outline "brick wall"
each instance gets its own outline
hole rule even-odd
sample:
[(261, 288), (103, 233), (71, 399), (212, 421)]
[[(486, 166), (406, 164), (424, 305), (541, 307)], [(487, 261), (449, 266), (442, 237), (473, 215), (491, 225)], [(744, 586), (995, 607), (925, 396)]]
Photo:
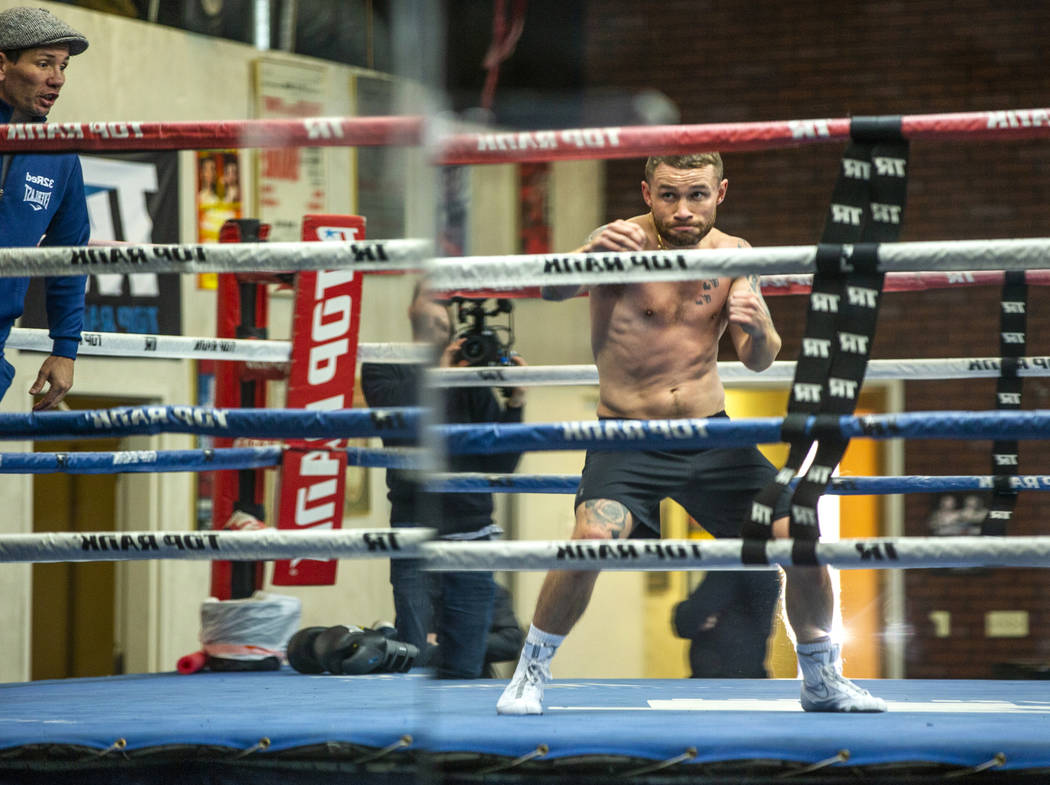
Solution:
[[(764, 3), (667, 0), (659, 4), (604, 0), (587, 5), (585, 68), (588, 89), (636, 92), (658, 88), (678, 106), (683, 124), (1047, 107), (1045, 44), (1050, 29), (1050, 3), (1005, 4), (999, 9), (983, 0), (917, 0)], [(1029, 659), (1050, 661), (1050, 570), (995, 570), (962, 574), (916, 569), (906, 574), (906, 605), (911, 634), (905, 651), (909, 678), (979, 678), (991, 676), (993, 663)], [(919, 142), (912, 144), (908, 208), (902, 240), (922, 240), (1050, 236), (1050, 144), (1046, 141), (1007, 143)], [(819, 237), (842, 146), (814, 145), (790, 150), (731, 154), (725, 160), (730, 186), (718, 226), (757, 245), (811, 244)], [(880, 358), (990, 356), (997, 354), (998, 291), (987, 288), (888, 295), (872, 355)], [(908, 474), (989, 474), (989, 442), (930, 441), (908, 442), (905, 470)], [(993, 380), (908, 383), (905, 404), (907, 411), (994, 409)], [(607, 218), (636, 215), (644, 209), (639, 192), (643, 161), (608, 162)], [(776, 297), (769, 302), (785, 341), (784, 359), (796, 356), (804, 318), (803, 299)], [(1029, 354), (1050, 354), (1050, 311), (1045, 288), (1030, 290)], [(1022, 495), (1011, 534), (1048, 534), (1050, 503), (1046, 494)], [(1025, 638), (985, 638), (984, 613), (998, 610), (1028, 610), (1032, 632)], [(906, 500), (906, 534), (925, 535), (932, 497), (912, 494)], [(1050, 473), (1050, 447), (1033, 441), (1021, 446), (1022, 473)], [(1050, 407), (1050, 382), (1036, 379), (1025, 384), (1024, 408)], [(952, 613), (951, 636), (938, 639), (928, 614), (943, 610)]]

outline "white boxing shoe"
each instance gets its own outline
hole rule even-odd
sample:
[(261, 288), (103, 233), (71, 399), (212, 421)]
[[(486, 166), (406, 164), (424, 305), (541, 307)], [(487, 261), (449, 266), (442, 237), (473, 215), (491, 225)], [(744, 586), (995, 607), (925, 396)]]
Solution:
[(519, 662), (512, 678), (497, 702), (497, 713), (503, 715), (537, 715), (543, 713), (543, 704), (544, 686), (552, 678), (548, 662), (523, 657)]
[(875, 697), (842, 675), (839, 654), (839, 647), (836, 643), (825, 650), (807, 654), (799, 653), (798, 657), (803, 673), (803, 678), (800, 701), (803, 709), (809, 712), (885, 712), (887, 708), (885, 701)]

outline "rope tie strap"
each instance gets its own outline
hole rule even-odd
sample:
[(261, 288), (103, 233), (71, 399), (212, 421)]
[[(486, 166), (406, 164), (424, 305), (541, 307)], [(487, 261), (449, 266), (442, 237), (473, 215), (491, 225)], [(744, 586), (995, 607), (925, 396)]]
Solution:
[[(899, 118), (857, 118), (851, 128), (852, 143), (846, 153), (823, 234), (826, 242), (849, 243), (851, 235), (861, 241), (841, 263), (839, 306), (833, 313), (834, 331), (827, 374), (823, 379), (818, 411), (829, 414), (852, 414), (856, 406), (874, 338), (884, 279), (872, 243), (897, 241), (906, 198), (908, 144), (901, 138)], [(827, 433), (818, 436), (817, 451), (810, 466), (793, 493), (791, 505), (791, 537), (815, 540), (819, 535), (817, 504), (849, 442), (830, 427)], [(801, 458), (810, 450), (807, 444)], [(804, 564), (802, 552), (798, 560)]]
[[(1019, 362), (1027, 350), (1027, 324), (1028, 290), (1023, 272), (1013, 271), (1006, 273), (1000, 300), (1000, 373), (996, 385), (996, 407), (1003, 411), (1020, 410), (1023, 384), (1018, 372)], [(981, 534), (1004, 535), (1016, 506), (1017, 492), (1011, 488), (1010, 480), (1019, 474), (1019, 448), (1017, 440), (995, 440), (992, 445), (991, 470), (998, 478), (990, 496), (986, 516), (981, 525)]]
[[(812, 284), (804, 336), (789, 399), (788, 414), (849, 414), (854, 411), (873, 342), (884, 276), (879, 267), (877, 247), (871, 243), (894, 241), (898, 238), (906, 191), (907, 143), (901, 138), (899, 118), (857, 118), (851, 128), (852, 141), (844, 153), (817, 255), (817, 270)], [(800, 564), (815, 558), (805, 542), (819, 538), (817, 503), (849, 442), (836, 433), (832, 423), (820, 424), (816, 453), (806, 474), (793, 491), (790, 510), (790, 536), (802, 545), (796, 555)], [(790, 446), (788, 459), (773, 481), (756, 496), (744, 528), (745, 539), (767, 540), (772, 537), (773, 510), (806, 459), (815, 439), (791, 426), (784, 435)], [(749, 558), (762, 559), (758, 545), (748, 547)]]
[[(854, 246), (850, 263), (853, 270), (840, 280), (842, 296), (836, 315), (829, 371), (821, 384), (815, 430), (817, 449), (809, 468), (798, 483), (791, 498), (790, 535), (798, 541), (815, 541), (819, 536), (818, 502), (848, 445), (848, 439), (842, 437), (833, 415), (852, 414), (859, 396), (875, 331), (882, 286), (882, 274), (878, 272), (871, 246)], [(787, 475), (787, 469), (797, 474), (812, 444), (811, 440), (801, 439), (792, 444), (792, 453), (797, 463), (788, 463), (777, 475), (777, 483)], [(798, 563), (806, 563), (802, 551), (797, 556)]]

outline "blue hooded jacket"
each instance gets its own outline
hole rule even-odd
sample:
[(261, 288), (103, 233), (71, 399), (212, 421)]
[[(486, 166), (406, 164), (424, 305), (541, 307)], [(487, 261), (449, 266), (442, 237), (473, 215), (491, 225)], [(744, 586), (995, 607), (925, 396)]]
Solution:
[[(0, 156), (0, 172), (4, 173), (0, 187), (0, 247), (81, 246), (88, 242), (90, 231), (81, 166), (75, 153), (8, 153)], [(75, 359), (82, 330), (86, 276), (57, 276), (45, 278), (46, 306), (50, 336), (53, 342), (52, 354)], [(3, 347), (17, 318), (22, 314), (25, 296), (29, 283), (29, 277), (0, 277), (0, 397), (9, 385), (13, 370), (3, 357)], [(13, 109), (0, 100), (0, 122), (8, 123)]]

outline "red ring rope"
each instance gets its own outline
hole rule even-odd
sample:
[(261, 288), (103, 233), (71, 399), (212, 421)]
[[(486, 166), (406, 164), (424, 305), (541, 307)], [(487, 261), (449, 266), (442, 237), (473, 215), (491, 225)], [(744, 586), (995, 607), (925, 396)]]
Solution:
[[(0, 125), (0, 152), (174, 149), (202, 149), (214, 147), (258, 147), (419, 145), (423, 135), (423, 118), (409, 117), (343, 117), (193, 122), (107, 122)], [(513, 131), (455, 134), (446, 139), (436, 159), (439, 164), (470, 164), (642, 157), (655, 153), (669, 154), (708, 149), (727, 151), (761, 150), (819, 142), (845, 141), (849, 138), (850, 118), (694, 125), (618, 127), (537, 131)], [(1014, 140), (1050, 137), (1050, 108), (902, 116), (902, 132), (906, 138), (953, 140)]]

